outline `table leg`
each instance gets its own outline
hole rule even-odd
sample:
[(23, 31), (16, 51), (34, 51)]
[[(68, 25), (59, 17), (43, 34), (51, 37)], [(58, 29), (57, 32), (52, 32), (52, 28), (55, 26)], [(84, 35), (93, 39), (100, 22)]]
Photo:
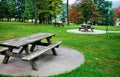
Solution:
[(31, 64), (33, 70), (38, 70), (37, 67), (37, 63), (36, 65), (35, 60), (30, 60), (30, 64)]
[(55, 48), (53, 48), (52, 51), (53, 55), (57, 55)]
[(36, 44), (34, 43), (33, 43), (31, 48), (30, 49), (30, 50), (32, 53), (34, 49)]
[[(5, 64), (7, 64), (10, 57), (10, 56), (5, 54), (5, 56), (2, 63)], [(8, 52), (12, 52), (13, 48), (9, 48)]]
[(22, 53), (24, 49), (24, 46), (19, 52), (19, 54), (23, 54)]
[(25, 53), (28, 54), (29, 54), (28, 45), (27, 45), (23, 46), (23, 47), (19, 52), (18, 54), (22, 54), (22, 53), (25, 49)]
[[(56, 51), (53, 47), (52, 51), (53, 55), (57, 55)], [(52, 38), (50, 37), (48, 38), (47, 39), (48, 44), (51, 44), (52, 43), (50, 39)]]
[(86, 25), (84, 29), (86, 30), (84, 31), (88, 31), (88, 29)]
[(91, 28), (92, 33), (93, 31), (93, 29)]
[(29, 55), (28, 45), (27, 45), (23, 46), (23, 47), (25, 51), (26, 55)]
[(49, 45), (50, 44), (52, 43), (50, 39), (52, 38), (50, 37), (48, 38), (46, 38), (46, 39)]
[[(37, 68), (37, 64), (35, 62), (35, 58), (34, 60), (30, 60), (30, 64), (31, 64), (33, 70), (39, 70)], [(23, 46), (23, 47), (25, 50), (27, 56), (29, 54), (28, 45)], [(34, 49), (36, 44), (33, 44), (32, 48), (30, 50), (33, 52)]]

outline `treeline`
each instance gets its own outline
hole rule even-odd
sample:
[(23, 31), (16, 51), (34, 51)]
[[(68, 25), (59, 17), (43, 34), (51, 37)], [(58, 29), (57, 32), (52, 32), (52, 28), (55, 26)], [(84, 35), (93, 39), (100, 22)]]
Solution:
[[(59, 16), (58, 19), (63, 22), (65, 22), (67, 17), (66, 8), (67, 8), (66, 4), (63, 4), (62, 1), (64, 0), (0, 0), (0, 20), (3, 21), (3, 20), (10, 21), (14, 20), (15, 21), (25, 22), (26, 21), (31, 20), (32, 22), (37, 19), (38, 22), (41, 23), (52, 23), (53, 19), (56, 23), (57, 19), (57, 16)], [(83, 1), (81, 3), (77, 3), (70, 6), (69, 7), (69, 18), (70, 22), (79, 23), (77, 24), (83, 23), (87, 23), (89, 22), (94, 24), (107, 25), (114, 25), (115, 23), (114, 19), (113, 19), (115, 15), (114, 9), (112, 9), (112, 3), (111, 1), (101, 0), (82, 0)], [(35, 5), (37, 10), (36, 12), (35, 10)], [(82, 1), (80, 0), (78, 0), (78, 1)], [(36, 2), (36, 6), (35, 4)], [(36, 17), (35, 15), (36, 13)]]
[(106, 25), (113, 25), (115, 24), (114, 17), (114, 9), (112, 7), (112, 3), (111, 1), (101, 0), (84, 0), (80, 3), (78, 3), (71, 6), (71, 9), (69, 13), (70, 13), (70, 21), (74, 22), (75, 23), (88, 23), (88, 22), (93, 24)]
[(0, 20), (4, 20), (11, 21), (14, 17), (15, 21), (25, 21), (26, 18), (26, 20), (31, 18), (32, 20), (34, 12), (33, 6), (34, 8), (33, 3), (33, 1), (31, 0), (0, 0)]
[(34, 20), (34, 12), (35, 14), (34, 8), (35, 4), (34, 4), (35, 2), (33, 1), (36, 1), (37, 11), (36, 10), (37, 14), (37, 20), (39, 20), (39, 23), (50, 23), (52, 22), (52, 18), (56, 18), (56, 15), (62, 12), (61, 7), (62, 3), (63, 5), (62, 0), (0, 0), (0, 20), (3, 21), (1, 20), (11, 21), (13, 19), (16, 21), (24, 22), (30, 19), (33, 20)]

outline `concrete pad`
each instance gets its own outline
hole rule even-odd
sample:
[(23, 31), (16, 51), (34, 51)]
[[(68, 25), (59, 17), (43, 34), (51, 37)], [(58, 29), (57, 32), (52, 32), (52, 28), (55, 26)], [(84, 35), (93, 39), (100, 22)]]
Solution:
[[(71, 33), (84, 34), (105, 34), (107, 32), (104, 30), (95, 30), (94, 28), (93, 33), (89, 28), (87, 32), (83, 32), (85, 31), (81, 29), (81, 31), (78, 30), (80, 29), (69, 29), (71, 30), (67, 30), (67, 32)], [(108, 33), (120, 33), (120, 31), (108, 31)]]
[[(78, 67), (82, 64), (83, 64), (85, 59), (84, 60), (84, 55), (78, 51), (70, 48), (62, 47), (61, 46), (58, 48), (56, 48), (56, 50), (58, 54), (57, 56), (52, 55), (52, 52), (49, 52), (49, 51), (45, 53), (39, 57), (38, 61), (36, 61), (39, 70), (38, 71), (32, 70), (30, 63), (27, 61), (23, 61), (20, 59), (11, 57), (9, 60), (10, 61), (6, 64), (2, 64), (2, 61), (4, 56), (0, 55), (0, 74), (6, 75), (19, 76), (31, 75), (36, 76), (46, 76), (55, 75), (63, 73), (68, 72)], [(36, 50), (39, 50), (40, 48), (41, 47), (36, 47)]]

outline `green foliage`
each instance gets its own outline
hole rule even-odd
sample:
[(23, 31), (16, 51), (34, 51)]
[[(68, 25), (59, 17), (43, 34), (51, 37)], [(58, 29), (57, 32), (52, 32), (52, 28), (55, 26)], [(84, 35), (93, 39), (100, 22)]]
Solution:
[(23, 14), (22, 12), (22, 18), (24, 19), (28, 19), (26, 20), (33, 18), (34, 9), (33, 5), (33, 1), (31, 0), (26, 0), (25, 3), (25, 10)]
[[(94, 0), (97, 5), (98, 5), (100, 16), (100, 20), (98, 24), (105, 25), (110, 24), (108, 25), (114, 25), (114, 19), (113, 21), (114, 15), (114, 13), (112, 12), (114, 12), (112, 8), (111, 10), (112, 6), (112, 2), (111, 1), (101, 0)], [(111, 23), (109, 23), (109, 22), (110, 22)]]
[(25, 10), (25, 0), (17, 0), (16, 3), (17, 7), (16, 5), (17, 13), (16, 18), (20, 19), (19, 20), (19, 21), (23, 21), (22, 16), (22, 14)]
[(88, 0), (84, 0), (79, 6), (80, 10), (80, 12), (82, 12), (81, 16), (82, 15), (85, 22), (86, 23), (89, 21), (98, 22), (98, 16), (99, 16), (98, 12), (98, 8), (97, 7), (92, 1)]
[(60, 17), (62, 22), (65, 22), (66, 21), (66, 17), (67, 13), (66, 12), (67, 8), (66, 4), (64, 4), (60, 7), (62, 8), (62, 13), (60, 14), (61, 16)]
[[(82, 21), (82, 24), (83, 22), (87, 23), (88, 21), (91, 21), (91, 22), (98, 22), (99, 19), (99, 12), (98, 12), (98, 9), (97, 6), (94, 4), (94, 2), (90, 0), (85, 0), (80, 3), (81, 4), (73, 5), (75, 7), (70, 10), (70, 12), (72, 12), (70, 13), (71, 15), (70, 16), (72, 17), (70, 19), (72, 19), (73, 18), (75, 20), (76, 19), (77, 22), (79, 20), (79, 21)], [(73, 12), (75, 13), (75, 15), (73, 15)], [(74, 18), (74, 16), (76, 17)], [(77, 8), (77, 10), (76, 9)], [(72, 14), (71, 13), (72, 13)], [(76, 15), (76, 16), (75, 16)], [(76, 19), (77, 18), (77, 19)]]
[(15, 0), (9, 0), (7, 1), (9, 14), (8, 13), (9, 17), (10, 18), (15, 18), (15, 14), (17, 13), (16, 4)]
[(56, 14), (57, 16), (60, 12), (61, 14), (62, 9), (61, 11), (62, 0), (43, 0), (41, 1), (37, 1), (37, 6), (38, 10), (39, 18), (40, 23), (44, 22), (48, 21), (46, 22), (52, 21), (52, 17), (56, 18)]
[[(87, 23), (89, 21), (93, 23), (93, 24), (97, 24), (96, 23), (100, 25), (114, 25), (115, 23), (113, 17), (114, 19), (114, 10), (112, 8), (112, 3), (111, 1), (101, 0), (83, 0), (80, 4), (72, 5), (71, 7), (70, 14), (71, 12), (70, 16), (70, 20), (72, 20), (72, 22), (76, 22), (76, 21), (80, 23), (84, 23), (83, 22)], [(77, 8), (78, 10), (77, 12), (74, 8), (73, 10), (73, 6)], [(75, 14), (77, 15), (72, 15)]]
[(7, 18), (9, 22), (9, 18), (11, 21), (11, 18), (21, 18), (21, 14), (23, 13), (24, 9), (24, 0), (1, 0), (0, 3), (0, 17), (1, 15), (0, 19), (3, 18)]
[(0, 20), (3, 20), (3, 18), (7, 18), (8, 16), (9, 11), (8, 13), (8, 11), (7, 0), (1, 0), (0, 3)]

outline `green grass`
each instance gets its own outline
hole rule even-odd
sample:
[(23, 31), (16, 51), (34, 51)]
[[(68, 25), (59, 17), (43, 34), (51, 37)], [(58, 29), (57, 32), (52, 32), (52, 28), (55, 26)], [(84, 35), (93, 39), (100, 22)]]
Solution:
[[(34, 26), (33, 23), (12, 22), (0, 22), (0, 41), (1, 41), (18, 37), (20, 37), (33, 34), (40, 32), (48, 32), (56, 34), (56, 35), (53, 39), (52, 37), (52, 41), (56, 41), (60, 40), (63, 41), (61, 45), (64, 46), (76, 49), (77, 50), (84, 54), (85, 58), (85, 63), (81, 65), (81, 66), (76, 69), (71, 71), (72, 72), (67, 72), (63, 74), (52, 76), (49, 77), (120, 77), (120, 73), (119, 75), (120, 69), (120, 34), (118, 33), (99, 34), (97, 35), (81, 34), (67, 33), (66, 30), (71, 29), (76, 29), (78, 28), (77, 25), (66, 26), (63, 28), (52, 27), (54, 26), (52, 25), (46, 25), (42, 24)], [(120, 31), (120, 27), (111, 26), (110, 25), (109, 30), (115, 30)], [(104, 26), (95, 26), (95, 29), (100, 29), (104, 30), (107, 28)], [(0, 75), (3, 77), (9, 77), (11, 76)], [(28, 76), (26, 77), (30, 77), (32, 76)]]

